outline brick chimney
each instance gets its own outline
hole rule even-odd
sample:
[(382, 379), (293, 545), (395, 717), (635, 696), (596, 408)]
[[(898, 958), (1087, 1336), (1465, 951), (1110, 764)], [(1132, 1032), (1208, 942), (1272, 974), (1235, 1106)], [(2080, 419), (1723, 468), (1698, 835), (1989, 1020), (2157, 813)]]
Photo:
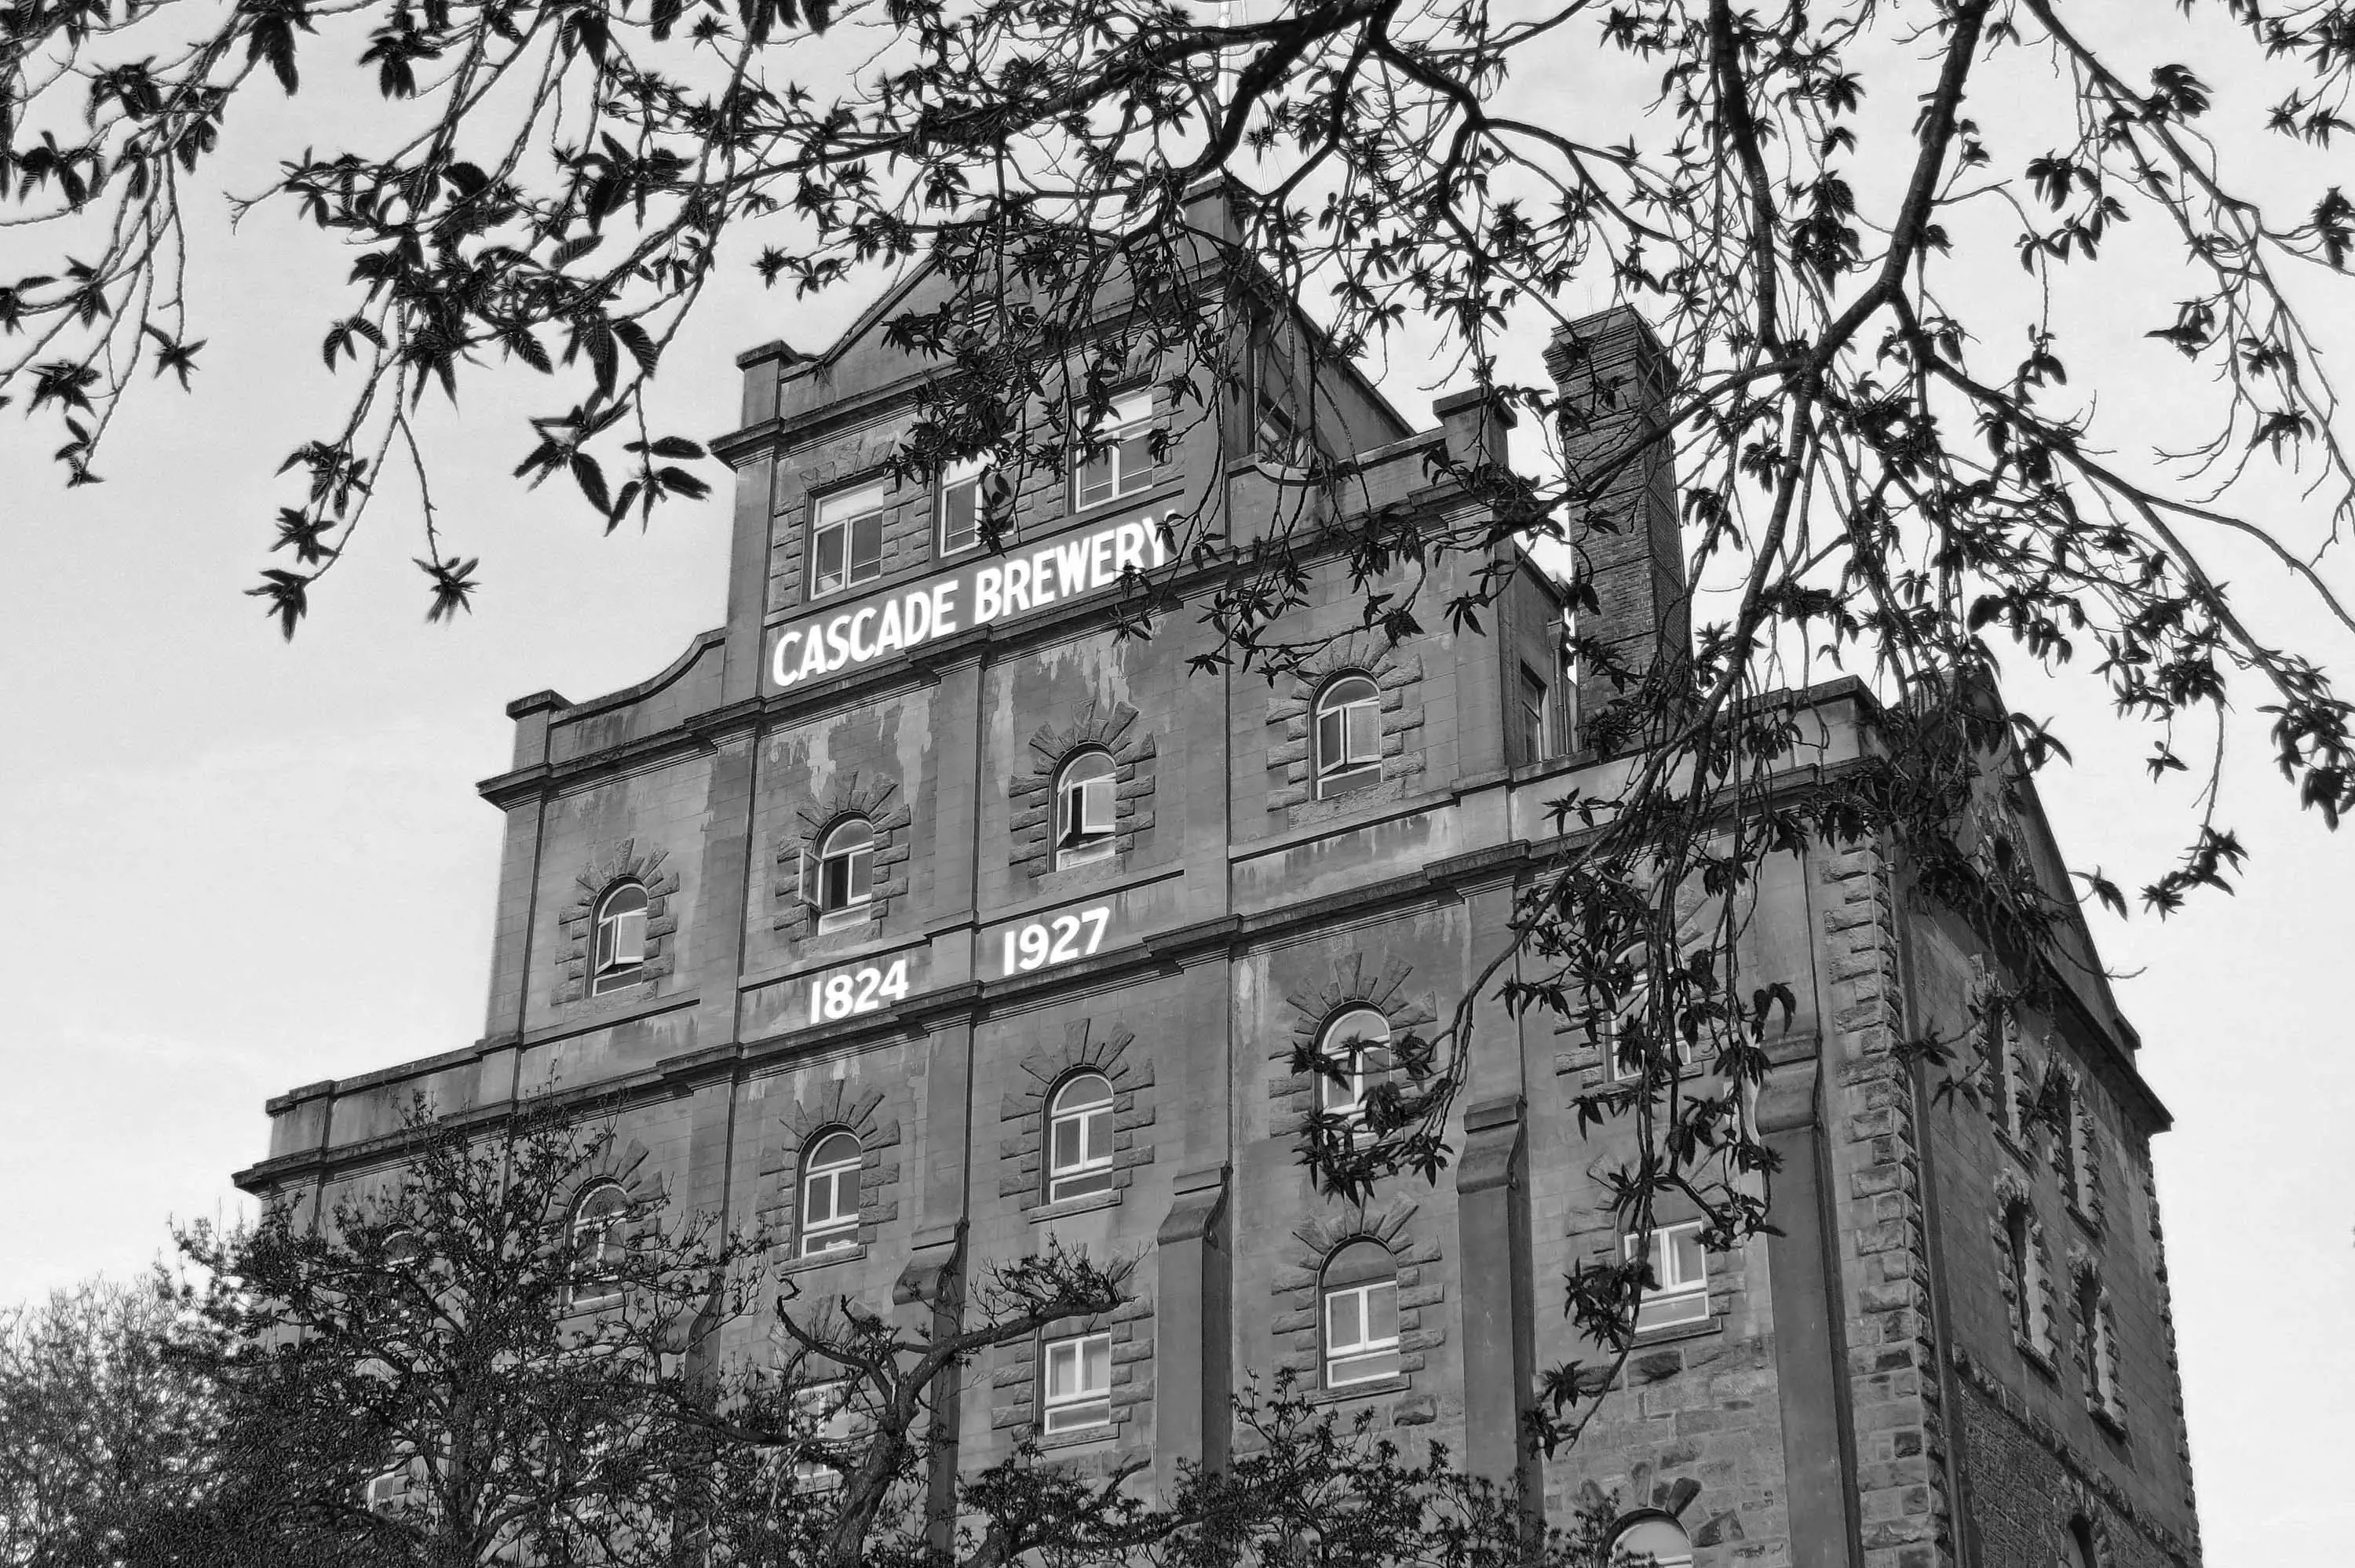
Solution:
[(1579, 612), (1578, 633), (1601, 650), (1581, 660), (1578, 683), (1579, 747), (1615, 752), (1646, 740), (1627, 728), (1633, 715), (1612, 707), (1636, 694), (1638, 681), (1666, 660), (1672, 668), (1689, 661), (1692, 633), (1670, 445), (1664, 439), (1629, 457), (1644, 439), (1659, 431), (1668, 417), (1671, 374), (1664, 350), (1643, 320), (1630, 308), (1616, 307), (1572, 323), (1556, 334), (1544, 356), (1561, 398), (1558, 426), (1569, 483), (1575, 489), (1609, 471), (1610, 477), (1591, 503), (1564, 520), (1598, 606)]

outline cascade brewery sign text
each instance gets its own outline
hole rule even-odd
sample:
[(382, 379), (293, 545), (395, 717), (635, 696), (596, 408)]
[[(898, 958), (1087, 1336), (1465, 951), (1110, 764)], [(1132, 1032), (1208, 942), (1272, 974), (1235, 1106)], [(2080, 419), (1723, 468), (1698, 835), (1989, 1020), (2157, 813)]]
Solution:
[(777, 632), (769, 667), (773, 682), (780, 688), (919, 646), (925, 641), (1113, 586), (1126, 567), (1157, 568), (1170, 555), (1153, 516), (1135, 518), (1028, 551), (982, 559), (901, 592), (802, 621)]

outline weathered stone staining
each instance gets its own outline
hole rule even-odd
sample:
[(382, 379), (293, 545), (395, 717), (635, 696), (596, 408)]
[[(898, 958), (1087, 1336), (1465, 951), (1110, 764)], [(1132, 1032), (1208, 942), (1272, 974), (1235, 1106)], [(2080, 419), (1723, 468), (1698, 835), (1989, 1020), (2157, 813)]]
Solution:
[[(485, 1034), (443, 1054), (273, 1099), (270, 1154), (240, 1183), (304, 1204), (398, 1157), (401, 1108), (422, 1092), (442, 1111), (484, 1116), (549, 1095), (593, 1106), (677, 1203), (770, 1229), (803, 1297), (946, 1318), (975, 1267), (1063, 1243), (1138, 1257), (1132, 1307), (1056, 1344), (1009, 1347), (961, 1376), (953, 1462), (986, 1467), (1028, 1436), (1082, 1467), (1150, 1455), (1147, 1489), (1227, 1455), (1241, 1376), (1288, 1368), (1337, 1409), (1434, 1439), (1555, 1517), (1609, 1496), (1646, 1550), (1687, 1542), (1697, 1564), (2044, 1567), (2090, 1542), (2103, 1568), (2197, 1563), (2198, 1537), (2148, 1148), (2168, 1123), (2080, 928), (2070, 955), (2003, 954), (1909, 883), (1897, 847), (1877, 842), (1770, 863), (1752, 895), (1741, 964), (1796, 997), (1754, 1114), (1775, 1155), (1774, 1234), (1725, 1254), (1678, 1253), (1678, 1290), (1575, 1447), (1542, 1463), (1516, 1440), (1541, 1367), (1597, 1358), (1560, 1312), (1557, 1282), (1580, 1259), (1619, 1253), (1595, 1171), (1613, 1133), (1581, 1134), (1571, 1104), (1614, 1071), (1600, 1043), (1481, 995), (1453, 1167), (1437, 1183), (1399, 1180), (1361, 1210), (1318, 1197), (1296, 1160), (1301, 1118), (1382, 1069), (1364, 1056), (1339, 1085), (1294, 1073), (1294, 1054), (1447, 1018), (1508, 930), (1515, 888), (1557, 829), (1548, 803), (1611, 768), (1607, 689), (1582, 691), (1559, 654), (1566, 597), (1536, 561), (1518, 556), (1480, 631), (1435, 629), (1393, 648), (1368, 635), (1334, 535), (1295, 535), (1311, 600), (1284, 629), (1326, 648), (1295, 675), (1190, 670), (1210, 634), (1192, 614), (1227, 559), (1178, 556), (1159, 522), (1202, 499), (1232, 552), (1300, 508), (1247, 450), (1252, 412), (1208, 382), (1170, 427), (1163, 461), (1091, 509), (1069, 475), (1022, 479), (1003, 547), (944, 555), (938, 486), (887, 491), (856, 582), (814, 599), (810, 527), (821, 498), (882, 477), (926, 369), (885, 344), (879, 311), (815, 358), (771, 345), (742, 356), (744, 427), (718, 444), (738, 475), (728, 621), (648, 683), (589, 703), (541, 693), (517, 702), (514, 767), (481, 788), (506, 820)], [(1308, 325), (1234, 300), (1234, 340), (1298, 362), (1263, 383), (1315, 389), (1285, 422), (1353, 461), (1347, 508), (1469, 506), (1432, 474), (1502, 451), (1512, 413), (1470, 394), (1441, 400), (1436, 428), (1415, 429), (1346, 366), (1307, 360)], [(1589, 630), (1637, 666), (1688, 645), (1673, 477), (1658, 456), (1627, 465), (1605, 503), (1620, 523), (1582, 541), (1603, 605)], [(1568, 329), (1548, 357), (1565, 392), (1605, 394), (1563, 440), (1590, 455), (1661, 415), (1668, 389), (1657, 345), (1618, 312)], [(1932, 1033), (1981, 1041), (2006, 1083), (2072, 1082), (2071, 1144), (2014, 1106), (1942, 1096), (1898, 1044)], [(1796, 693), (1817, 765), (1867, 749), (1879, 711), (1859, 683)], [(1982, 823), (2064, 887), (2043, 821), (2013, 817), (1990, 787)], [(1177, 601), (1148, 639), (1119, 634), (1135, 572)], [(612, 888), (634, 877), (646, 895), (644, 927), (599, 928)], [(1443, 600), (1487, 562), (1436, 562), (1423, 591)], [(2038, 1288), (2034, 1337), (2015, 1334), (2021, 1288)], [(940, 285), (922, 280), (893, 308), (925, 309)]]

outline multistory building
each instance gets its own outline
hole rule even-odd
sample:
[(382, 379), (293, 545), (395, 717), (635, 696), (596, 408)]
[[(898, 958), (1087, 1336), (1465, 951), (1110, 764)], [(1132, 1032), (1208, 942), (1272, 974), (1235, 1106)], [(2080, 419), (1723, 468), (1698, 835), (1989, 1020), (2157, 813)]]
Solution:
[[(953, 469), (927, 486), (890, 477), (928, 367), (886, 342), (885, 321), (943, 291), (921, 272), (816, 355), (773, 343), (742, 355), (742, 427), (717, 445), (737, 475), (727, 620), (643, 684), (583, 702), (543, 691), (513, 702), (514, 766), (480, 789), (506, 820), (484, 1036), (451, 1053), (274, 1098), (269, 1158), (238, 1178), (249, 1191), (303, 1202), (399, 1162), (408, 1104), (489, 1119), (548, 1097), (592, 1102), (618, 1133), (583, 1202), (620, 1185), (773, 1232), (776, 1266), (805, 1295), (919, 1311), (979, 1268), (1061, 1242), (1136, 1261), (1131, 1309), (985, 1359), (961, 1383), (956, 1462), (985, 1467), (1028, 1436), (1073, 1463), (1149, 1456), (1148, 1488), (1225, 1453), (1241, 1381), (1289, 1367), (1315, 1396), (1526, 1488), (1555, 1516), (1608, 1499), (1638, 1546), (1700, 1564), (2179, 1566), (2200, 1554), (2149, 1148), (2168, 1123), (2079, 921), (2035, 952), (2006, 951), (1911, 880), (1901, 847), (1877, 839), (1768, 861), (1742, 941), (1745, 971), (1791, 987), (1754, 1117), (1777, 1160), (1772, 1232), (1713, 1254), (1667, 1208), (1636, 1347), (1577, 1446), (1542, 1461), (1517, 1438), (1540, 1367), (1593, 1356), (1560, 1309), (1560, 1280), (1582, 1259), (1618, 1255), (1595, 1143), (1572, 1109), (1618, 1069), (1582, 1029), (1484, 997), (1444, 1175), (1386, 1181), (1362, 1206), (1319, 1195), (1296, 1137), (1313, 1104), (1343, 1108), (1359, 1086), (1295, 1072), (1295, 1048), (1436, 1028), (1506, 939), (1517, 893), (1561, 829), (1549, 803), (1617, 765), (1585, 724), (1601, 702), (1561, 660), (1565, 590), (1518, 546), (1431, 562), (1423, 602), (1435, 607), (1488, 568), (1493, 603), (1475, 627), (1439, 615), (1396, 645), (1369, 631), (1336, 540), (1367, 513), (1469, 516), (1480, 504), (1447, 476), (1502, 457), (1510, 412), (1473, 394), (1441, 398), (1418, 427), (1344, 363), (1276, 351), (1314, 338), (1289, 308), (1228, 301), (1234, 333), (1276, 366), (1238, 391), (1203, 382), (1207, 418), (1144, 380), (1114, 400), (1104, 450), (1067, 473), (1028, 477), (985, 528), (982, 479)], [(1302, 504), (1276, 461), (1303, 439), (1349, 462), (1350, 479), (1291, 529), (1309, 591), (1281, 630), (1321, 647), (1281, 674), (1192, 665), (1213, 634), (1196, 615), (1267, 518)], [(1600, 602), (1585, 630), (1633, 664), (1689, 640), (1672, 476), (1652, 457), (1608, 498), (1622, 524), (1586, 540)], [(1656, 417), (1665, 392), (1658, 347), (1624, 311), (1567, 329), (1548, 361), (1568, 390), (1608, 383), (1625, 419)], [(1883, 712), (1858, 682), (1792, 694), (1807, 768), (1831, 769), (1876, 747)], [(2066, 895), (2056, 851), (2023, 779), (1983, 826)], [(1906, 1040), (1970, 1039), (1997, 1093), (1945, 1097)], [(1220, 551), (1176, 556), (1158, 520), (1199, 510), (1227, 535)], [(1139, 637), (1128, 567), (1152, 572), (1176, 601)], [(2065, 1084), (2063, 1114), (2023, 1116), (2028, 1085)]]

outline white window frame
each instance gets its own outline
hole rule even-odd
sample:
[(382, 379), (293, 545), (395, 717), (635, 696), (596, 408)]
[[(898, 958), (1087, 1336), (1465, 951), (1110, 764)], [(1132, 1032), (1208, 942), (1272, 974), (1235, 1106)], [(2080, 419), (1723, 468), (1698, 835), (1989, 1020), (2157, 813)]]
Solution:
[[(1646, 1568), (1691, 1568), (1693, 1558), (1689, 1536), (1680, 1525), (1659, 1515), (1647, 1515), (1619, 1527), (1613, 1535), (1607, 1560), (1611, 1568), (1626, 1568), (1640, 1562)], [(1676, 1532), (1685, 1542), (1686, 1550), (1663, 1555), (1646, 1548), (1644, 1556), (1639, 1560), (1625, 1543), (1630, 1537), (1654, 1527), (1664, 1527)]]
[[(1552, 691), (1550, 684), (1526, 662), (1520, 663), (1518, 688), (1516, 694), (1517, 714), (1525, 727), (1523, 739), (1527, 754), (1519, 761), (1528, 767), (1548, 761), (1554, 754), (1551, 731)], [(1533, 687), (1536, 694), (1533, 719), (1530, 694)]]
[[(882, 522), (889, 504), (887, 483), (879, 480), (816, 498), (813, 504), (805, 554), (806, 599), (815, 600), (847, 592), (882, 577)], [(840, 580), (829, 584), (821, 580), (820, 559), (822, 547), (828, 535), (840, 532), (842, 558)], [(876, 550), (869, 568), (861, 574), (856, 551), (858, 524), (870, 516), (874, 518)]]
[[(1075, 449), (1071, 482), (1071, 507), (1074, 512), (1091, 511), (1148, 490), (1154, 482), (1159, 467), (1151, 459), (1149, 443), (1140, 467), (1133, 473), (1123, 461), (1124, 448), (1142, 435), (1148, 440), (1154, 429), (1154, 396), (1150, 387), (1114, 397), (1108, 418), (1087, 431), (1082, 440), (1101, 443), (1092, 460), (1082, 457)], [(1091, 482), (1090, 472), (1099, 469), (1109, 475), (1109, 482)], [(1092, 491), (1101, 492), (1089, 499)]]
[(373, 1477), (364, 1483), (362, 1490), (363, 1507), (368, 1513), (379, 1515), (389, 1513), (399, 1505), (407, 1489), (407, 1475), (405, 1466)]
[[(859, 1181), (865, 1153), (861, 1141), (848, 1128), (834, 1128), (823, 1132), (807, 1145), (798, 1195), (797, 1254), (803, 1258), (857, 1246), (860, 1219)], [(849, 1139), (857, 1153), (817, 1163), (815, 1156), (837, 1136)], [(822, 1222), (811, 1222), (811, 1193), (823, 1181), (829, 1194), (831, 1213)]]
[[(982, 527), (986, 482), (994, 464), (986, 454), (949, 463), (939, 471), (934, 514), (936, 557), (944, 558), (979, 549), (985, 542)], [(951, 544), (949, 529), (949, 511), (952, 495), (970, 490), (973, 506), (972, 535), (963, 544)]]
[[(1316, 694), (1311, 717), (1312, 768), (1318, 798), (1378, 781), (1381, 771), (1382, 740), (1380, 719), (1381, 696), (1379, 683), (1366, 672), (1351, 672), (1327, 682)], [(1369, 694), (1337, 702), (1335, 694), (1361, 681)], [(1331, 720), (1331, 737), (1327, 736), (1327, 720)]]
[[(1702, 1223), (1697, 1220), (1653, 1226), (1650, 1240), (1650, 1266), (1656, 1284), (1642, 1293), (1635, 1326), (1638, 1333), (1705, 1322), (1710, 1319), (1708, 1253), (1698, 1243)], [(1675, 1238), (1686, 1234), (1693, 1236), (1700, 1272), (1689, 1279), (1683, 1274)], [(1632, 1234), (1623, 1237), (1624, 1256), (1633, 1261), (1642, 1237)]]
[[(1107, 1330), (1043, 1340), (1039, 1362), (1039, 1430), (1042, 1435), (1058, 1435), (1111, 1425), (1111, 1336)], [(1086, 1383), (1090, 1350), (1101, 1349), (1102, 1384)], [(1060, 1394), (1055, 1391), (1058, 1366), (1068, 1366), (1072, 1372), (1071, 1387)]]
[[(797, 864), (797, 897), (818, 911), (820, 930), (835, 930), (856, 925), (871, 917), (874, 891), (874, 857), (880, 840), (870, 819), (855, 815), (837, 821), (819, 839), (814, 853), (805, 843)], [(844, 902), (828, 904), (828, 869), (837, 859), (847, 863), (843, 875)], [(853, 826), (864, 826), (868, 834), (866, 843), (840, 851), (833, 849), (837, 838)], [(859, 859), (865, 857), (865, 886), (859, 886)]]
[[(808, 1383), (794, 1389), (791, 1398), (796, 1427), (805, 1425), (809, 1430), (799, 1435), (804, 1443), (846, 1444), (851, 1436), (853, 1383), (846, 1376)], [(796, 1490), (818, 1490), (840, 1484), (841, 1473), (832, 1466), (805, 1457), (798, 1447), (790, 1470)]]
[[(632, 879), (618, 883), (600, 896), (592, 923), (591, 995), (639, 982), (645, 960), (651, 898), (643, 884)], [(615, 913), (611, 906), (631, 891), (637, 895), (636, 907)]]
[[(1066, 759), (1058, 770), (1055, 784), (1054, 863), (1058, 869), (1106, 858), (1116, 852), (1118, 762), (1103, 748), (1091, 747)], [(1071, 777), (1082, 766), (1101, 758), (1104, 770), (1082, 779)]]
[[(618, 1229), (627, 1223), (629, 1205), (626, 1192), (618, 1182), (600, 1180), (577, 1198), (567, 1219), (567, 1305), (570, 1309), (585, 1309), (607, 1305), (621, 1296), (620, 1282), (596, 1274), (626, 1245), (626, 1237), (617, 1237)], [(619, 1200), (619, 1207), (591, 1212), (610, 1192)], [(595, 1253), (591, 1255), (586, 1246), (593, 1239)]]
[[(1113, 1191), (1115, 1096), (1108, 1078), (1100, 1072), (1074, 1073), (1059, 1086), (1050, 1102), (1047, 1156), (1049, 1173), (1047, 1201), (1052, 1202)], [(1069, 1164), (1061, 1163), (1060, 1130), (1067, 1125), (1078, 1127), (1079, 1157)], [(1064, 1100), (1081, 1085), (1091, 1080), (1103, 1086), (1104, 1097), (1068, 1106)]]
[[(1387, 1054), (1393, 1036), (1388, 1017), (1378, 1008), (1358, 1003), (1344, 1010), (1327, 1022), (1320, 1034), (1319, 1054), (1342, 1069), (1340, 1079), (1319, 1073), (1318, 1104), (1321, 1110), (1356, 1123), (1363, 1121), (1369, 1090), (1386, 1077), (1391, 1068), (1387, 1063), (1369, 1064), (1368, 1057), (1378, 1052)], [(1379, 1040), (1370, 1029), (1344, 1031), (1344, 1025), (1362, 1017), (1380, 1023)], [(1363, 1043), (1348, 1048), (1344, 1060), (1344, 1038), (1354, 1038)]]
[[(1386, 1380), (1401, 1374), (1399, 1280), (1394, 1268), (1387, 1277), (1345, 1284), (1327, 1285), (1320, 1275), (1318, 1302), (1324, 1387), (1336, 1389)], [(1371, 1333), (1374, 1299), (1386, 1291), (1391, 1296), (1390, 1311), (1394, 1331), (1385, 1336)], [(1336, 1308), (1345, 1309), (1351, 1326), (1347, 1340), (1336, 1329)]]
[[(1641, 1064), (1629, 1065), (1623, 1059), (1620, 1048), (1625, 1021), (1648, 1008), (1650, 1001), (1648, 979), (1639, 979), (1630, 994), (1616, 1010), (1601, 1013), (1597, 1022), (1604, 1060), (1611, 1083), (1625, 1084), (1640, 1081), (1644, 1070)], [(1678, 1032), (1672, 1032), (1672, 1048), (1681, 1075), (1693, 1068), (1693, 1045)]]

